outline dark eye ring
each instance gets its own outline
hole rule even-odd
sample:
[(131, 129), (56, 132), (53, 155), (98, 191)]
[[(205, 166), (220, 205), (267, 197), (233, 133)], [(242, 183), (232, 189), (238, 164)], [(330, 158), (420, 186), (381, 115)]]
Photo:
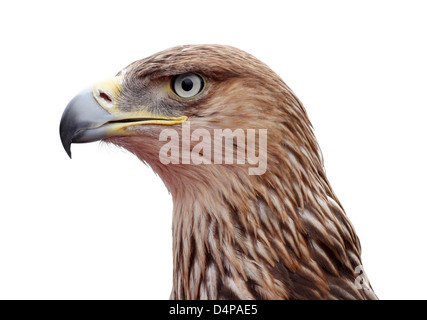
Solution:
[(205, 85), (203, 78), (197, 74), (193, 73), (187, 73), (174, 77), (172, 81), (172, 88), (175, 93), (180, 97), (185, 98), (190, 98), (195, 96), (201, 92), (204, 89)]

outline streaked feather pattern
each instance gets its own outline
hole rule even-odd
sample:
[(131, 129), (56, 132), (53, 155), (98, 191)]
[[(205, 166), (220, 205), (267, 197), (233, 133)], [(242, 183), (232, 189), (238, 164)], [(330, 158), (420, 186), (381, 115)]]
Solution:
[[(173, 222), (173, 250), (174, 272), (171, 299), (377, 299), (367, 280), (362, 289), (358, 288), (356, 268), (361, 265), (359, 239), (325, 176), (322, 156), (304, 107), (284, 82), (266, 65), (247, 53), (231, 47), (216, 45), (196, 45), (172, 48), (129, 65), (126, 69), (120, 104), (123, 109), (130, 110), (142, 104), (154, 112), (160, 110), (165, 114), (177, 116), (183, 113), (189, 116), (192, 128), (204, 128), (212, 132), (216, 128), (268, 129), (268, 165), (266, 174), (258, 176), (248, 175), (248, 165), (162, 165), (158, 159), (159, 141), (154, 137), (116, 137), (108, 140), (131, 151), (150, 166), (162, 178), (172, 195), (174, 203)], [(176, 74), (196, 72), (205, 76), (209, 84), (205, 93), (200, 98), (185, 103), (167, 100), (156, 94), (159, 85)]]

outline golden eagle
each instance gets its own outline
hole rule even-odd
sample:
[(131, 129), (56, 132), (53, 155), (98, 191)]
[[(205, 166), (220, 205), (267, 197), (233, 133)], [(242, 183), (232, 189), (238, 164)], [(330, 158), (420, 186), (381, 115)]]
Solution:
[[(68, 105), (61, 120), (60, 134), (63, 145), (69, 155), (71, 144), (101, 140), (120, 146), (130, 151), (154, 170), (164, 182), (173, 198), (173, 285), (171, 299), (377, 299), (363, 271), (359, 239), (325, 176), (322, 156), (304, 107), (287, 85), (266, 65), (248, 53), (229, 46), (217, 45), (188, 45), (171, 48), (130, 64), (112, 79), (100, 82), (76, 96)], [(254, 164), (249, 157), (249, 129), (259, 133), (254, 145), (259, 162), (265, 161), (264, 169), (258, 174), (250, 174)], [(188, 141), (184, 136), (184, 126), (190, 123), (191, 129), (204, 133)], [(231, 161), (224, 158), (227, 141), (232, 148)], [(220, 129), (235, 134), (212, 139)], [(264, 147), (260, 138), (262, 132), (267, 132)], [(243, 132), (243, 149), (238, 147), (241, 136)], [(210, 145), (205, 142), (219, 143), (220, 147)], [(165, 136), (166, 128), (170, 134)]]

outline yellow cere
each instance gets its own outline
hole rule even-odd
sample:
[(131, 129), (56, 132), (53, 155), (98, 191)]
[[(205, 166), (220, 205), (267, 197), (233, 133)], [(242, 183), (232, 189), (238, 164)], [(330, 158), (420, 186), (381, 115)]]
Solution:
[(117, 101), (122, 87), (123, 76), (119, 76), (113, 78), (98, 82), (93, 87), (93, 93), (94, 97), (100, 106), (107, 110), (109, 113), (114, 114), (121, 113), (118, 109)]

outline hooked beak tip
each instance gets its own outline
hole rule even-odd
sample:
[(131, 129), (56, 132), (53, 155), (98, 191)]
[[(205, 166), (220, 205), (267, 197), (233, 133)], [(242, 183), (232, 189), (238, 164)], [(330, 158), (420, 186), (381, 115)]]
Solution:
[(63, 128), (62, 124), (61, 122), (60, 131), (60, 136), (62, 145), (71, 160), (72, 157), (71, 154), (71, 150), (72, 138)]

